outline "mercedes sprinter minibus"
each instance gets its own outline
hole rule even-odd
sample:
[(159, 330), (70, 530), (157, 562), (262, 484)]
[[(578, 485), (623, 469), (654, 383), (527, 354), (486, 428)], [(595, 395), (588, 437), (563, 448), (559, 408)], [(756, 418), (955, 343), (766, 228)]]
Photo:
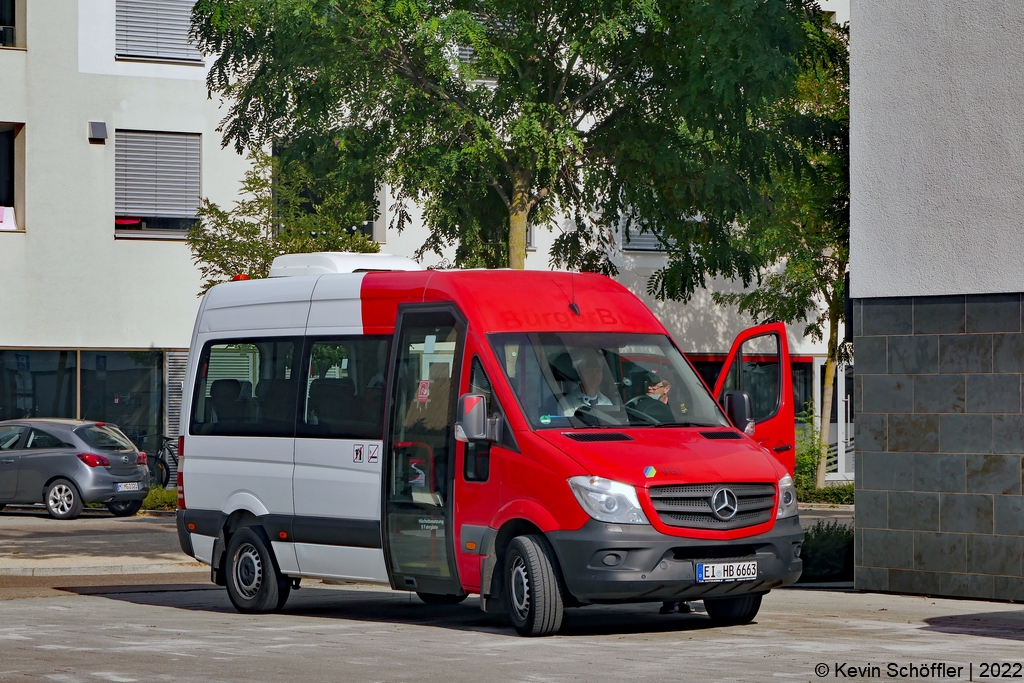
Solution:
[(179, 457), (177, 523), (182, 550), (211, 566), (212, 576), (242, 613), (279, 610), (302, 576), (373, 582), (416, 593), (427, 604), (453, 604), (477, 593), (484, 611), (506, 613), (519, 634), (540, 636), (559, 630), (565, 608), (601, 603), (702, 601), (713, 622), (735, 625), (753, 620), (765, 592), (798, 580), (802, 538), (794, 487), (794, 405), (786, 331), (781, 323), (756, 327), (738, 336), (714, 388), (707, 387), (651, 311), (627, 289), (605, 276), (557, 272), (496, 270), (426, 271), (411, 261), (386, 255), (308, 254), (278, 257), (267, 279), (224, 283), (204, 296), (193, 334), (185, 386)]

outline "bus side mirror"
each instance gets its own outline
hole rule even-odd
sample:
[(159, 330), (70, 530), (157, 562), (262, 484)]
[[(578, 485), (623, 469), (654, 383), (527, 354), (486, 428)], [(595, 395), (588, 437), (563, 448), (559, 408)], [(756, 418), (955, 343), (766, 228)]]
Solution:
[(753, 436), (755, 431), (755, 423), (753, 417), (752, 403), (750, 395), (744, 391), (727, 391), (725, 397), (725, 410), (728, 417), (736, 427), (749, 436)]
[(486, 397), (482, 394), (467, 393), (460, 397), (455, 432), (456, 440), (464, 442), (498, 442), (501, 438), (501, 416), (488, 417)]

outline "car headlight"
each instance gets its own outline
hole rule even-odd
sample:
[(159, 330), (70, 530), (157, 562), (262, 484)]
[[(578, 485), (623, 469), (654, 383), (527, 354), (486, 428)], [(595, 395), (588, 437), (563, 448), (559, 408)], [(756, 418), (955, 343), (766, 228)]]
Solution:
[(595, 476), (576, 476), (567, 480), (581, 506), (592, 518), (604, 522), (623, 524), (647, 524), (648, 520), (640, 507), (635, 488), (627, 484)]
[(791, 476), (787, 474), (783, 478), (779, 480), (779, 502), (776, 519), (781, 519), (797, 515), (797, 502), (795, 485)]

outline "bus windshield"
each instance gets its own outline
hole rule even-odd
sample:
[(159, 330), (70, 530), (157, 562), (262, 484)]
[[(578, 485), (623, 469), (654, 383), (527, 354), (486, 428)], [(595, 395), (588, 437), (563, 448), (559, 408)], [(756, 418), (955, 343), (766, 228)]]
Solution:
[(665, 336), (645, 334), (573, 333), (513, 333), (489, 335), (499, 362), (533, 429), (560, 428), (694, 426), (730, 426), (728, 421), (688, 363)]

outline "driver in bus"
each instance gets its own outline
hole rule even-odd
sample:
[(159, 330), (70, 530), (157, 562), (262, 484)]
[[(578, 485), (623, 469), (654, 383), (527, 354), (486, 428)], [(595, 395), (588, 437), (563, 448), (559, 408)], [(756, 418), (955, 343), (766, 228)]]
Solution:
[(659, 424), (671, 423), (676, 421), (669, 403), (669, 393), (672, 387), (671, 383), (665, 378), (658, 375), (653, 372), (647, 371), (640, 375), (639, 380), (643, 385), (645, 393), (628, 401), (626, 405), (636, 410)]
[(573, 386), (563, 397), (566, 405), (563, 415), (572, 417), (579, 409), (593, 406), (612, 406), (617, 404), (600, 390), (604, 382), (606, 363), (601, 353), (593, 349), (583, 349), (573, 364), (579, 378), (579, 383)]

